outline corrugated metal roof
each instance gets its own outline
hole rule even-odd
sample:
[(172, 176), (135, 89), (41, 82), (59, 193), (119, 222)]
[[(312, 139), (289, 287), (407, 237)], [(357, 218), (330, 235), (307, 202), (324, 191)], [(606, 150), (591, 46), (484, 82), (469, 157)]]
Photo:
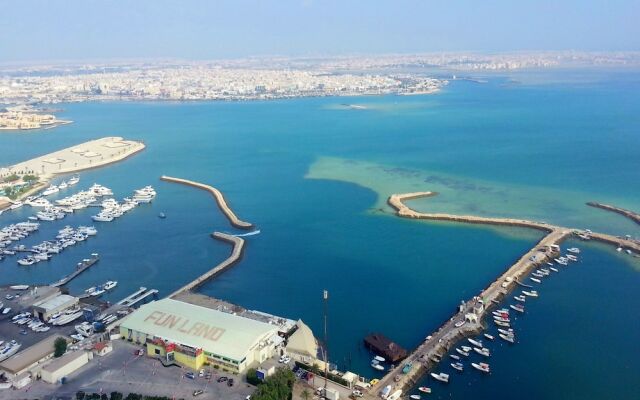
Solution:
[(35, 303), (33, 307), (38, 307), (48, 311), (56, 309), (62, 306), (71, 305), (77, 302), (77, 298), (66, 294), (62, 294), (47, 300)]
[(127, 317), (122, 323), (122, 327), (157, 337), (179, 344), (186, 345), (238, 361), (242, 360), (250, 349), (258, 343), (269, 339), (272, 335), (277, 333), (277, 327), (257, 321), (208, 308), (167, 298), (144, 305), (138, 310)]

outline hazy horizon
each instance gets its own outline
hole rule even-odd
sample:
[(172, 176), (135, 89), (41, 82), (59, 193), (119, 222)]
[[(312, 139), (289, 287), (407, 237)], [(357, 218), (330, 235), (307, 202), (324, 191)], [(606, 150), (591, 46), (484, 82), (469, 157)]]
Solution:
[(500, 0), (479, 4), (471, 0), (425, 2), (408, 0), (372, 4), (361, 0), (345, 2), (304, 0), (269, 3), (257, 0), (208, 2), (200, 0), (188, 0), (180, 2), (142, 0), (134, 2), (89, 0), (47, 1), (26, 0), (19, 2), (3, 1), (0, 17), (0, 35), (7, 40), (0, 41), (0, 63), (65, 62), (92, 60), (213, 60), (268, 56), (279, 57), (324, 57), (385, 54), (408, 54), (442, 52), (505, 53), (535, 51), (640, 51), (640, 26), (634, 21), (640, 13), (640, 3), (626, 0), (608, 1), (566, 1), (560, 4), (550, 1), (523, 4)]

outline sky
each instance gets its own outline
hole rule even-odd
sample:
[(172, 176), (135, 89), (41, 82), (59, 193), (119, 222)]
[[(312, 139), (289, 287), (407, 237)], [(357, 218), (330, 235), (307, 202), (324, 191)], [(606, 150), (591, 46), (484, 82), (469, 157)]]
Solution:
[(640, 50), (640, 0), (393, 0), (275, 0), (271, 1), (249, 0), (142, 0), (120, 1), (96, 0), (0, 0), (0, 62), (173, 58), (209, 60), (253, 56), (308, 56), (459, 51), (496, 52), (539, 50), (576, 50), (599, 51)]

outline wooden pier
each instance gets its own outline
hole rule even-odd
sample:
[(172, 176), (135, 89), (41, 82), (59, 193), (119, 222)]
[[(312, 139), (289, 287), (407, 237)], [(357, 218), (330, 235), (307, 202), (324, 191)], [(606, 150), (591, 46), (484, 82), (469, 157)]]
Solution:
[(51, 284), (50, 286), (58, 287), (66, 284), (95, 264), (99, 261), (99, 256), (97, 253), (93, 253), (90, 259), (86, 259), (81, 262), (77, 264), (75, 271), (58, 281)]
[(211, 237), (227, 242), (233, 245), (230, 256), (207, 272), (174, 292), (167, 297), (172, 298), (184, 292), (192, 290), (221, 273), (232, 266), (239, 261), (243, 253), (245, 241), (242, 238), (219, 232), (214, 232)]
[[(396, 210), (399, 217), (480, 224), (515, 226), (536, 229), (548, 233), (539, 242), (478, 295), (461, 305), (460, 310), (436, 330), (401, 363), (386, 374), (367, 396), (367, 398), (376, 398), (381, 390), (389, 384), (392, 388), (392, 392), (399, 389), (404, 391), (416, 385), (421, 376), (436, 366), (438, 361), (461, 339), (481, 333), (484, 329), (483, 320), (493, 306), (500, 303), (517, 285), (528, 286), (519, 281), (533, 270), (556, 257), (555, 247), (578, 230), (522, 219), (480, 217), (418, 212), (405, 205), (403, 201), (437, 195), (433, 192), (416, 192), (405, 194), (394, 194), (388, 200), (388, 204)], [(629, 239), (598, 233), (590, 233), (591, 238), (602, 242), (627, 247), (640, 253), (640, 243)], [(402, 373), (402, 368), (409, 361), (414, 367), (406, 374)], [(455, 324), (466, 320), (462, 327)], [(467, 319), (467, 314), (475, 317)]]
[(252, 224), (241, 220), (238, 218), (228, 205), (222, 193), (217, 189), (211, 186), (196, 182), (184, 179), (165, 176), (161, 176), (160, 180), (171, 182), (178, 183), (202, 189), (207, 191), (213, 195), (220, 209), (234, 227), (242, 229), (249, 229), (254, 228)]

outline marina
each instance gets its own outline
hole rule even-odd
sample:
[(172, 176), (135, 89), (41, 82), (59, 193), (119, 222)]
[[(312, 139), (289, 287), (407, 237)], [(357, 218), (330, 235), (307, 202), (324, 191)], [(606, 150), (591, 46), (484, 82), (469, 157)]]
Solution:
[[(557, 259), (561, 243), (569, 237), (576, 234), (576, 230), (527, 220), (421, 213), (414, 211), (403, 203), (408, 200), (437, 195), (433, 192), (419, 192), (389, 196), (388, 202), (397, 212), (399, 217), (483, 224), (508, 225), (535, 229), (547, 232), (546, 236), (477, 296), (461, 305), (458, 313), (451, 318), (435, 332), (429, 335), (426, 340), (407, 356), (407, 360), (420, 366), (403, 375), (400, 366), (390, 370), (380, 381), (380, 387), (390, 386), (402, 391), (415, 386), (422, 374), (427, 373), (438, 364), (434, 359), (439, 360), (462, 338), (478, 335), (484, 330), (482, 322), (491, 305), (505, 299), (514, 286), (514, 282), (526, 287), (519, 280), (552, 260)], [(592, 238), (606, 242), (624, 245), (638, 250), (640, 245), (632, 240), (588, 232)], [(510, 327), (510, 320), (507, 310), (493, 315), (494, 322), (499, 326)], [(510, 331), (508, 334), (500, 333), (498, 337), (510, 343), (515, 343), (515, 336)], [(489, 364), (479, 363), (472, 366), (483, 372), (489, 372)], [(463, 346), (455, 350), (461, 355), (467, 357), (471, 348)], [(449, 376), (444, 380), (442, 374), (430, 373), (437, 381), (448, 382)], [(533, 290), (528, 291), (524, 290), (523, 295), (537, 297), (538, 293)], [(475, 348), (475, 352), (488, 356), (489, 350)], [(471, 338), (467, 339), (475, 346), (482, 347), (482, 343)], [(515, 306), (517, 311), (525, 312), (523, 306)], [(466, 324), (458, 324), (462, 320), (466, 320)]]

